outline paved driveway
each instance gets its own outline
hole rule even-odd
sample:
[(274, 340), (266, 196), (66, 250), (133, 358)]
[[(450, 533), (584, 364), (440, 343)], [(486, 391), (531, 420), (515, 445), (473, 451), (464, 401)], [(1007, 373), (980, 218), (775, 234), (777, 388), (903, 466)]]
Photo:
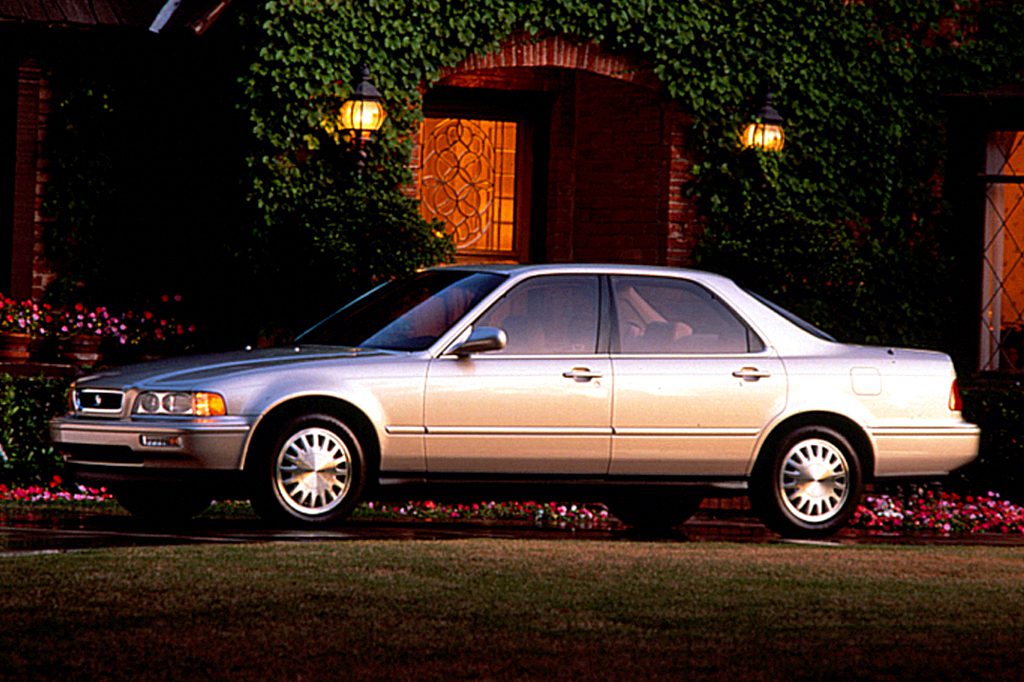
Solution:
[[(523, 522), (465, 521), (446, 523), (428, 521), (352, 520), (334, 529), (318, 530), (294, 530), (270, 528), (257, 519), (200, 519), (183, 526), (164, 528), (148, 526), (130, 517), (112, 514), (92, 513), (78, 515), (7, 511), (0, 514), (0, 555), (65, 552), (98, 548), (195, 544), (225, 544), (271, 542), (322, 542), (356, 540), (443, 540), (486, 537), (501, 538), (541, 538), (551, 540), (597, 540), (631, 542), (695, 542), (718, 541), (753, 543), (799, 543), (780, 538), (755, 520), (741, 516), (717, 516), (701, 513), (669, 534), (645, 535), (627, 529), (605, 530), (565, 530), (537, 528)], [(976, 544), (1024, 546), (1024, 537), (1004, 535), (941, 536), (917, 534), (907, 536), (871, 534), (847, 529), (829, 541), (800, 544), (848, 545), (857, 544)]]

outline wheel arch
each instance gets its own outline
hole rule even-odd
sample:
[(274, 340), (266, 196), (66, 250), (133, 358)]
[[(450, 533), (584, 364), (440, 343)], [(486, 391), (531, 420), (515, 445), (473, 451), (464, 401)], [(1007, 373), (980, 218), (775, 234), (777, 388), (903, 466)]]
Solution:
[(242, 468), (246, 471), (257, 458), (252, 455), (273, 440), (282, 426), (288, 421), (299, 416), (309, 414), (324, 414), (335, 417), (350, 427), (359, 439), (364, 451), (367, 468), (368, 480), (372, 480), (372, 475), (379, 471), (381, 447), (377, 432), (368, 416), (361, 410), (350, 402), (332, 396), (308, 395), (291, 398), (276, 405), (260, 418), (253, 431), (244, 454)]
[(761, 444), (751, 472), (751, 476), (757, 476), (760, 469), (766, 466), (777, 443), (795, 429), (806, 426), (823, 426), (832, 428), (846, 438), (855, 450), (861, 465), (861, 474), (864, 482), (869, 482), (874, 479), (875, 465), (875, 456), (874, 447), (869, 436), (863, 427), (848, 417), (834, 412), (818, 411), (811, 411), (792, 415), (775, 425)]

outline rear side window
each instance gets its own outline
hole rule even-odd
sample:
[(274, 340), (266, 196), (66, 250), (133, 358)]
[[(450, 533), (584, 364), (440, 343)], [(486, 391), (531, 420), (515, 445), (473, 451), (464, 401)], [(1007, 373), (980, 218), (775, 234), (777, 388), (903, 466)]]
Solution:
[(691, 281), (669, 278), (616, 276), (611, 278), (617, 327), (618, 350), (622, 353), (643, 354), (728, 354), (758, 352), (765, 348), (761, 339), (720, 300), (712, 292)]

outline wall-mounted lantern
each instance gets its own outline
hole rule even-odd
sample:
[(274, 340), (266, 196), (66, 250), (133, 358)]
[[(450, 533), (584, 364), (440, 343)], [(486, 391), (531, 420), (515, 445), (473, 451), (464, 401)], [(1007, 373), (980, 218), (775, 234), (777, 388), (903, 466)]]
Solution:
[(783, 127), (783, 119), (777, 110), (772, 106), (772, 94), (769, 90), (766, 94), (764, 104), (753, 121), (746, 126), (742, 136), (743, 147), (775, 152), (783, 149), (785, 138)]
[(321, 126), (339, 144), (342, 140), (355, 145), (357, 170), (361, 173), (365, 165), (367, 157), (367, 146), (373, 139), (374, 134), (381, 128), (387, 115), (384, 105), (384, 99), (371, 80), (368, 65), (360, 64), (354, 71), (356, 82), (351, 96), (343, 102), (336, 114), (321, 121)]

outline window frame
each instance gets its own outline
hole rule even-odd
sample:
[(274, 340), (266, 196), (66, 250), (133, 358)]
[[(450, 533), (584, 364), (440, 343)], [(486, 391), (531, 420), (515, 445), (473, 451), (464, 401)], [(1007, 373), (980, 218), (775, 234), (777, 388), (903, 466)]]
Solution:
[[(508, 262), (525, 263), (530, 261), (532, 235), (544, 205), (543, 198), (533, 196), (535, 185), (543, 190), (542, 167), (537, 153), (538, 135), (549, 114), (551, 99), (536, 93), (514, 92), (481, 88), (464, 88), (438, 85), (424, 96), (423, 113), (425, 118), (445, 118), (513, 122), (517, 124), (512, 250), (506, 251), (476, 249), (456, 250), (456, 263)], [(423, 151), (418, 147), (416, 191), (418, 200), (423, 167), (419, 166)]]
[[(1010, 169), (1009, 173), (995, 172), (991, 164), (999, 159), (990, 158), (991, 149), (999, 147), (993, 141), (995, 135), (1011, 133), (1016, 135), (1008, 153), (1003, 155), (999, 170), (1008, 166), (1014, 153), (1024, 149), (1024, 129), (1018, 124), (1013, 126), (989, 128), (985, 133), (984, 172), (978, 176), (982, 183), (983, 206), (982, 219), (982, 243), (980, 263), (981, 276), (980, 283), (977, 367), (979, 371), (1015, 374), (1024, 373), (1024, 357), (1010, 355), (1012, 351), (1021, 352), (1021, 327), (1024, 322), (1024, 314), (1018, 312), (1015, 323), (1004, 325), (1008, 316), (1003, 314), (1002, 298), (1008, 281), (1003, 262), (998, 263), (999, 273), (993, 260), (1004, 261), (1004, 251), (1008, 239), (1015, 242), (1005, 213), (998, 214), (999, 227), (993, 230), (993, 213), (996, 209), (992, 196), (1007, 186), (1015, 186), (1024, 199), (1024, 169)], [(1014, 266), (1009, 269), (1011, 273), (1024, 263), (1024, 254), (1020, 254)], [(989, 315), (995, 309), (999, 310), (997, 326)], [(1024, 209), (1019, 198), (1010, 213)], [(1004, 361), (1016, 362), (1017, 367), (1002, 367)], [(1009, 343), (1011, 337), (1016, 337), (1017, 345)], [(1005, 210), (1005, 205), (998, 209)]]

